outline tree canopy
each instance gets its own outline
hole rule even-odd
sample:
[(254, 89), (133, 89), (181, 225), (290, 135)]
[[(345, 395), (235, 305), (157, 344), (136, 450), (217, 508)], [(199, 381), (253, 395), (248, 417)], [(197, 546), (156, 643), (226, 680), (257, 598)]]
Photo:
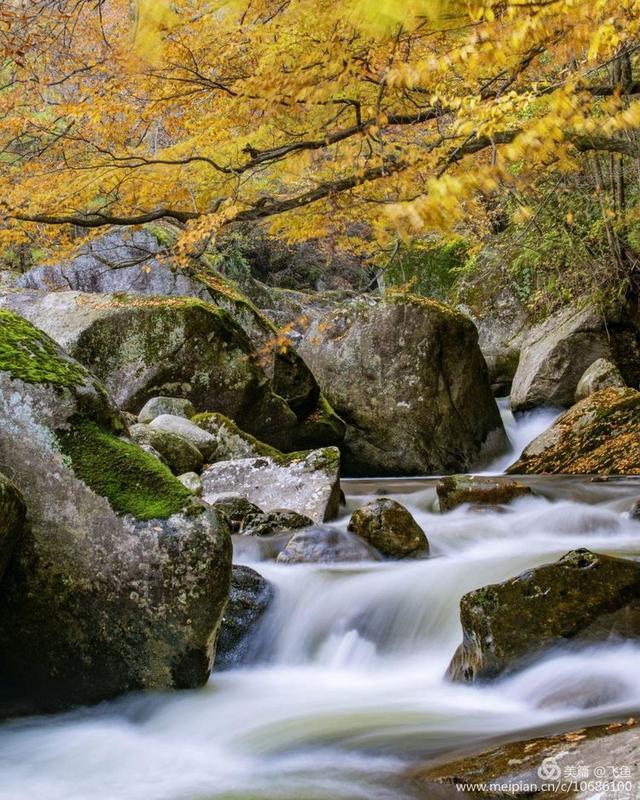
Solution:
[(388, 244), (398, 230), (452, 232), (460, 225), (490, 226), (497, 195), (544, 180), (546, 175), (578, 172), (585, 154), (602, 153), (617, 160), (640, 158), (640, 85), (633, 72), (640, 43), (640, 0), (340, 0), (47, 0), (7, 0), (0, 6), (0, 190), (2, 222), (0, 241), (17, 241), (36, 225), (42, 237), (58, 237), (71, 224), (85, 228), (136, 224), (167, 217), (185, 224), (183, 248), (205, 241), (232, 222), (271, 219), (274, 227), (301, 238), (328, 231)]

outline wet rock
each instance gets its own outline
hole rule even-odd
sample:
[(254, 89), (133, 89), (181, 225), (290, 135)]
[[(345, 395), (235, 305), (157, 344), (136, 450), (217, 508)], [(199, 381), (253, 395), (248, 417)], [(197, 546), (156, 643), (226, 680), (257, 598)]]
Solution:
[(633, 506), (630, 512), (630, 517), (633, 519), (640, 520), (640, 500), (638, 500)]
[(270, 512), (253, 515), (246, 518), (242, 531), (245, 535), (258, 536), (266, 536), (313, 526), (313, 520), (306, 516), (286, 509), (277, 509)]
[(500, 416), (489, 384), (486, 365), (479, 348), (475, 326), (467, 317), (434, 301), (391, 292), (382, 303), (363, 299), (338, 307), (312, 322), (300, 346), (301, 352), (316, 376), (331, 405), (347, 422), (347, 436), (342, 450), (345, 475), (398, 475), (452, 472), (468, 468), (485, 452), (502, 448), (506, 442)]
[[(243, 328), (226, 309), (191, 298), (134, 297), (118, 294), (84, 294), (72, 291), (46, 292), (13, 291), (0, 294), (0, 307), (11, 309), (49, 334), (70, 354), (88, 368), (103, 382), (113, 398), (123, 410), (135, 412), (153, 397), (166, 396), (186, 399), (199, 409), (224, 413), (253, 435), (282, 450), (289, 451), (319, 443), (332, 431), (331, 444), (341, 423), (334, 428), (330, 423), (336, 416), (317, 391), (312, 392), (303, 410), (299, 395), (292, 387), (295, 356), (275, 355), (272, 361), (262, 359), (258, 348), (264, 346), (251, 340)], [(323, 425), (313, 420), (316, 413), (328, 424)]]
[(277, 562), (289, 564), (306, 563), (329, 563), (380, 560), (380, 555), (360, 538), (351, 533), (327, 526), (317, 526), (296, 532), (286, 546), (277, 556)]
[(138, 422), (147, 424), (160, 415), (166, 414), (183, 417), (190, 419), (197, 413), (192, 403), (188, 400), (183, 398), (165, 397), (154, 397), (147, 401), (139, 413), (138, 418)]
[(481, 506), (496, 506), (510, 503), (514, 499), (525, 496), (533, 496), (531, 489), (523, 484), (512, 480), (505, 480), (497, 478), (486, 478), (467, 475), (457, 475), (444, 478), (436, 486), (440, 510), (446, 512), (466, 503)]
[(336, 447), (294, 454), (278, 459), (267, 457), (219, 462), (206, 469), (202, 475), (204, 491), (203, 496), (208, 503), (215, 504), (221, 494), (236, 492), (265, 511), (287, 508), (309, 517), (315, 522), (327, 521), (338, 516), (340, 497), (340, 454)]
[(0, 714), (30, 713), (95, 702), (129, 691), (199, 686), (206, 681), (212, 661), (215, 638), (228, 592), (231, 561), (230, 534), (223, 520), (197, 501), (159, 461), (134, 444), (121, 440), (126, 424), (97, 379), (80, 364), (64, 354), (48, 336), (14, 314), (0, 309), (0, 461), (24, 499), (30, 521), (15, 545), (0, 588)]
[(610, 387), (625, 387), (626, 385), (621, 373), (616, 365), (604, 358), (600, 358), (590, 365), (581, 377), (575, 392), (575, 401), (578, 402), (584, 399), (602, 389)]
[(196, 496), (201, 496), (203, 490), (201, 478), (196, 472), (188, 472), (177, 476), (177, 480), (191, 492)]
[(204, 464), (204, 459), (199, 449), (188, 439), (181, 435), (165, 430), (157, 430), (148, 425), (136, 424), (129, 428), (129, 437), (138, 444), (150, 448), (147, 452), (156, 452), (163, 462), (167, 464), (175, 475), (180, 475), (186, 472), (199, 472)]
[(250, 660), (251, 637), (276, 594), (272, 584), (250, 567), (233, 565), (229, 598), (224, 614), (216, 649), (215, 670), (222, 670), (238, 667)]
[(609, 388), (592, 394), (559, 417), (553, 425), (526, 448), (518, 461), (508, 468), (507, 472), (513, 474), (552, 473), (583, 474), (636, 474), (640, 472), (640, 392), (633, 389)]
[(22, 535), (25, 516), (25, 508), (23, 499), (19, 491), (4, 475), (0, 473), (0, 581), (1, 581), (15, 547)]
[(598, 359), (611, 359), (612, 353), (605, 322), (599, 311), (590, 306), (582, 309), (568, 308), (551, 317), (528, 331), (511, 391), (511, 406), (514, 411), (526, 410), (539, 406), (570, 406), (574, 401), (577, 386), (586, 369)]
[[(194, 447), (198, 450), (205, 461), (211, 460), (217, 449), (217, 438), (189, 420), (182, 417), (168, 414), (162, 414), (151, 421), (148, 426), (152, 431), (177, 435), (188, 441)], [(187, 469), (181, 471), (192, 471)]]
[(228, 520), (234, 533), (241, 532), (246, 519), (250, 517), (257, 516), (262, 514), (262, 510), (256, 505), (240, 495), (231, 493), (216, 494), (212, 507), (224, 513)]
[(520, 668), (552, 647), (571, 642), (584, 644), (615, 639), (637, 638), (640, 634), (640, 564), (633, 561), (595, 554), (583, 549), (570, 552), (557, 562), (533, 569), (502, 583), (483, 587), (464, 596), (460, 603), (463, 640), (449, 667), (449, 676), (456, 681), (473, 681), (492, 678)]
[(429, 545), (424, 532), (407, 509), (399, 503), (390, 499), (377, 499), (354, 511), (349, 524), (348, 529), (372, 545), (384, 556), (395, 559), (408, 558), (419, 558), (428, 555)]
[[(640, 733), (634, 723), (615, 722), (609, 725), (602, 725), (551, 736), (503, 744), (458, 758), (453, 761), (437, 762), (411, 770), (407, 777), (419, 797), (448, 799), (463, 796), (493, 800), (497, 797), (495, 786), (500, 786), (500, 798), (551, 800), (560, 796), (554, 787), (549, 785), (563, 780), (586, 784), (584, 789), (571, 792), (570, 796), (576, 800), (593, 800), (596, 783), (599, 775), (605, 793), (597, 795), (612, 800), (623, 800), (631, 796), (624, 785), (628, 782), (635, 787), (640, 781)], [(476, 788), (461, 792), (460, 788), (464, 785)], [(625, 767), (625, 775), (621, 776), (620, 767)], [(618, 793), (614, 788), (615, 784), (621, 785)], [(580, 778), (586, 766), (586, 777)], [(604, 789), (605, 780), (611, 788)]]

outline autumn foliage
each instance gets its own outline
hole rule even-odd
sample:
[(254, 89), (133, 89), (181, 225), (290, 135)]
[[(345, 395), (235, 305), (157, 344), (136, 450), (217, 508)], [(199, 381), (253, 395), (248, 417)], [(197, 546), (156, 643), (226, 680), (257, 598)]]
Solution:
[(196, 0), (5, 0), (0, 6), (0, 160), (1, 236), (4, 243), (30, 236), (57, 238), (72, 224), (90, 229), (109, 224), (137, 224), (167, 216), (185, 224), (184, 249), (209, 240), (230, 222), (269, 219), (273, 227), (299, 239), (330, 230), (387, 246), (399, 232), (454, 231), (472, 220), (477, 228), (489, 224), (496, 196), (544, 180), (545, 173), (576, 173), (594, 153), (621, 160), (639, 158), (640, 86), (633, 73), (640, 40), (640, 0)]

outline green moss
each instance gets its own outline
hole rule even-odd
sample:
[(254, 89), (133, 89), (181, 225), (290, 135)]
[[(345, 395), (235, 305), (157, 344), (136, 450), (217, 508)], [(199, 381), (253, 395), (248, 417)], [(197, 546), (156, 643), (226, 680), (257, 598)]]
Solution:
[(7, 310), (0, 310), (0, 371), (8, 372), (12, 377), (27, 383), (46, 383), (68, 388), (84, 384), (89, 376), (88, 372), (79, 364), (63, 356), (55, 342), (24, 319)]
[(190, 492), (175, 478), (167, 467), (137, 446), (123, 441), (89, 421), (82, 420), (75, 423), (70, 432), (58, 436), (62, 452), (69, 458), (75, 475), (84, 482), (96, 493), (106, 498), (117, 513), (130, 514), (141, 520), (166, 518), (181, 510), (191, 496)]
[(389, 289), (385, 295), (385, 301), (389, 303), (400, 304), (410, 304), (428, 310), (436, 310), (450, 317), (461, 319), (467, 319), (463, 314), (453, 307), (446, 304), (430, 298), (418, 296), (399, 289)]

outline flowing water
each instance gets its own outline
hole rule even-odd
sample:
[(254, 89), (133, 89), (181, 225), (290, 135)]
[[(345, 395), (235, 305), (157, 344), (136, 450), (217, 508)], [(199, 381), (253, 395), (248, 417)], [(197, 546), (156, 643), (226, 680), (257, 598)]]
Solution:
[[(278, 565), (271, 561), (255, 562), (260, 553), (245, 539), (236, 541), (236, 562), (251, 563), (275, 585), (277, 594), (255, 641), (255, 662), (251, 667), (215, 674), (206, 688), (191, 692), (127, 697), (101, 706), (52, 717), (11, 722), (0, 727), (0, 799), (5, 800), (267, 800), (400, 800), (418, 797), (404, 777), (411, 766), (425, 759), (496, 738), (519, 737), (630, 715), (640, 710), (640, 646), (615, 644), (589, 650), (554, 652), (520, 673), (486, 687), (451, 685), (443, 676), (462, 635), (457, 614), (460, 597), (468, 590), (512, 576), (524, 569), (554, 560), (577, 546), (628, 557), (640, 557), (640, 526), (625, 513), (640, 494), (640, 483), (631, 479), (597, 482), (586, 479), (534, 477), (530, 482), (542, 496), (518, 500), (507, 513), (461, 508), (443, 516), (433, 512), (434, 479), (345, 481), (349, 511), (376, 494), (389, 494), (408, 506), (429, 535), (432, 557), (424, 561), (341, 565)], [(507, 419), (515, 452), (549, 424), (553, 412), (541, 412), (516, 423)], [(514, 454), (487, 469), (499, 472)]]

